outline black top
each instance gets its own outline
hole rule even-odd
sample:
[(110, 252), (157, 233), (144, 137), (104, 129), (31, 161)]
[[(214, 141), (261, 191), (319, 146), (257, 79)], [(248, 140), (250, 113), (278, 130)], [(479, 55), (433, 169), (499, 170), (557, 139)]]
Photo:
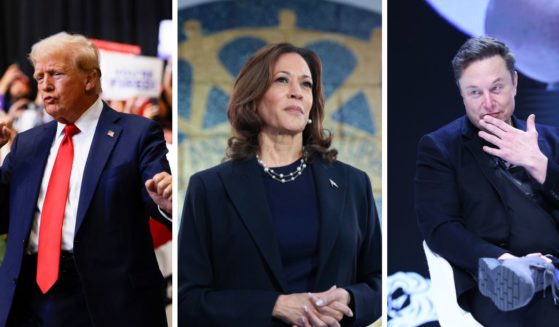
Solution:
[[(264, 177), (266, 194), (279, 246), (283, 267), (284, 279), (289, 292), (297, 293), (310, 291), (314, 284), (317, 268), (318, 238), (320, 219), (320, 215), (312, 170), (308, 166), (300, 176), (293, 181), (283, 183), (274, 179), (262, 170)], [(300, 159), (289, 165), (281, 167), (273, 167), (274, 172), (286, 174), (295, 171), (300, 163)]]

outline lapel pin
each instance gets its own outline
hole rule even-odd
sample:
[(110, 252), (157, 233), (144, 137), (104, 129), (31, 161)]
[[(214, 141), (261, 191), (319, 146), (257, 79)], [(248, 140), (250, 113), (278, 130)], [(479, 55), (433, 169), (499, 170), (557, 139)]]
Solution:
[(114, 131), (112, 130), (108, 130), (107, 133), (108, 136), (110, 137), (114, 137)]
[(336, 188), (338, 188), (338, 185), (331, 179), (329, 179), (329, 180), (331, 187)]

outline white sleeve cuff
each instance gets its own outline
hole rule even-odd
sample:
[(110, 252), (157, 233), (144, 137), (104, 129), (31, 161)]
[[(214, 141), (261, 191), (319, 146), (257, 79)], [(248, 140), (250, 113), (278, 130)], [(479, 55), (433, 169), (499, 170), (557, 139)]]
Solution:
[(161, 209), (162, 208), (158, 205), (157, 207), (162, 216), (170, 222), (172, 222), (172, 217), (171, 217)]

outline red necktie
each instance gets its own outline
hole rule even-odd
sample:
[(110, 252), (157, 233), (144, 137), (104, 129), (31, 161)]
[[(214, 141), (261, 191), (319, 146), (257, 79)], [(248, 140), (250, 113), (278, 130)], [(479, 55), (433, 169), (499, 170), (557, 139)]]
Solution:
[(39, 229), (37, 272), (36, 280), (42, 292), (45, 293), (52, 287), (58, 278), (60, 258), (62, 229), (64, 217), (65, 208), (68, 196), (69, 183), (74, 155), (72, 136), (80, 131), (74, 124), (69, 124), (65, 126), (65, 135), (59, 148), (50, 177), (43, 205)]

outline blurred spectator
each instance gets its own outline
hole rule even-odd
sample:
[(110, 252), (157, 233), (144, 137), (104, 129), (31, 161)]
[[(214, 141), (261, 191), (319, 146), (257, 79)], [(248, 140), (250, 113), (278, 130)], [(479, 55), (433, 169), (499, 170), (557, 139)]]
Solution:
[(8, 67), (0, 80), (0, 108), (7, 111), (12, 104), (18, 100), (24, 98), (29, 98), (31, 94), (30, 80), (20, 69), (18, 65), (14, 63)]
[(14, 138), (16, 134), (15, 130), (12, 128), (11, 123), (8, 118), (8, 116), (5, 112), (0, 110), (0, 123), (4, 122), (6, 125), (11, 131), (11, 135), (6, 145), (0, 148), (0, 166), (1, 166), (4, 160), (4, 159), (10, 151), (11, 145)]
[(43, 113), (42, 106), (37, 105), (32, 99), (32, 92), (30, 78), (23, 73), (17, 64), (11, 64), (8, 68), (0, 80), (0, 111), (6, 114), (3, 118), (4, 121), (13, 125), (13, 129), (18, 132), (22, 132), (26, 130), (39, 125), (43, 123)]

